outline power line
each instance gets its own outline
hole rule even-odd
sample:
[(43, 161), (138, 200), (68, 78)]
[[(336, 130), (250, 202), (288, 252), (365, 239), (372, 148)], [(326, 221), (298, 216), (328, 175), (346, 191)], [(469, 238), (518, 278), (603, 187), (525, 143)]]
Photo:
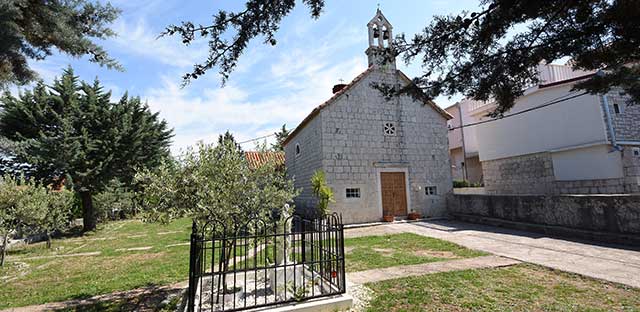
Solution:
[(498, 118), (481, 121), (469, 124), (449, 128), (449, 131), (452, 131), (456, 129), (473, 126), (505, 119), (509, 117), (517, 116), (518, 115), (535, 110), (547, 107), (556, 104), (575, 98), (582, 96), (589, 92), (582, 92), (582, 93), (575, 95), (567, 97), (568, 95), (556, 98), (557, 100), (553, 100), (538, 106), (527, 109), (508, 115)]
[(259, 140), (273, 136), (275, 136), (275, 133), (273, 133), (271, 134), (255, 138), (240, 142), (237, 144), (243, 144)]

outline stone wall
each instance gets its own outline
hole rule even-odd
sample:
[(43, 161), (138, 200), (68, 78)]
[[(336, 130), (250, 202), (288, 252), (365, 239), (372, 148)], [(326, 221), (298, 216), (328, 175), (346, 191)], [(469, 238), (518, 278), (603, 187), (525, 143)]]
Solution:
[[(379, 186), (379, 172), (384, 171), (404, 171), (408, 178), (407, 188), (409, 192), (408, 212), (415, 211), (427, 216), (444, 215), (446, 206), (445, 194), (450, 193), (452, 189), (448, 151), (446, 119), (431, 107), (406, 96), (398, 97), (386, 100), (379, 91), (371, 86), (372, 82), (383, 82), (394, 85), (404, 83), (395, 71), (374, 70), (335, 101), (321, 111), (323, 123), (322, 134), (323, 145), (322, 162), (329, 183), (336, 195), (336, 202), (330, 206), (335, 211), (341, 212), (346, 223), (379, 221), (382, 216)], [(360, 188), (362, 198), (345, 198), (345, 188)], [(396, 135), (384, 135), (384, 122), (393, 122), (396, 127)], [(437, 186), (437, 195), (425, 195), (425, 186)]]
[(640, 157), (633, 155), (633, 148), (638, 146), (623, 145), (622, 160), (624, 176), (625, 176), (624, 183), (625, 193), (640, 193)]
[(554, 192), (554, 180), (553, 165), (550, 153), (536, 153), (527, 155), (506, 158), (487, 161), (482, 161), (482, 168), (484, 177), (485, 189), (488, 194), (550, 194)]
[(448, 213), (455, 218), (496, 223), (500, 221), (505, 225), (512, 223), (529, 224), (547, 227), (549, 229), (570, 229), (577, 233), (581, 231), (607, 233), (630, 236), (640, 239), (640, 195), (561, 195), (557, 196), (511, 195), (456, 195), (449, 196), (448, 207)]
[[(295, 205), (298, 212), (303, 213), (307, 213), (316, 208), (317, 199), (313, 196), (310, 179), (315, 171), (322, 168), (322, 123), (321, 116), (316, 116), (313, 120), (308, 123), (295, 137), (285, 145), (285, 166), (288, 177), (294, 179), (294, 187), (302, 192), (295, 199)], [(297, 156), (295, 150), (296, 144), (300, 146), (300, 154)]]
[[(611, 114), (613, 126), (615, 130), (616, 141), (631, 141), (640, 142), (640, 105), (628, 105), (627, 102), (629, 98), (628, 96), (621, 95), (619, 91), (616, 91), (608, 93), (607, 97), (609, 104), (609, 110)], [(616, 103), (621, 111), (619, 114), (616, 114), (613, 107)], [(599, 98), (602, 104), (602, 97)], [(610, 136), (608, 132), (607, 134), (608, 138)]]
[(551, 153), (539, 153), (494, 160), (482, 162), (483, 173), (486, 193), (496, 195), (521, 194), (553, 195), (568, 194), (611, 194), (640, 193), (640, 188), (638, 184), (640, 177), (640, 158), (632, 156), (632, 146), (626, 146), (622, 152), (624, 172), (624, 178), (560, 181), (555, 180)]

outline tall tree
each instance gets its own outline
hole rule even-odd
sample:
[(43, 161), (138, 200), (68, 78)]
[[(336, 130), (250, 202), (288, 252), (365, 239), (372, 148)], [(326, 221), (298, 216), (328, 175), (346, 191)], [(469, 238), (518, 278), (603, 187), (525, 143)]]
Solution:
[(283, 144), (286, 139), (289, 135), (290, 134), (290, 130), (286, 129), (286, 125), (284, 124), (283, 124), (281, 129), (277, 132), (274, 133), (274, 134), (276, 138), (276, 142), (272, 144), (272, 149), (276, 151), (282, 151), (284, 150), (284, 146)]
[(50, 88), (39, 82), (32, 91), (27, 91), (18, 98), (6, 93), (1, 102), (3, 110), (0, 114), (0, 134), (16, 142), (15, 161), (32, 165), (35, 178), (51, 181), (64, 177), (68, 178), (81, 199), (83, 211), (84, 230), (93, 230), (96, 225), (96, 218), (91, 195), (102, 190), (109, 181), (116, 177), (124, 183), (131, 183), (137, 168), (158, 165), (169, 153), (168, 148), (172, 131), (168, 129), (166, 122), (162, 120), (137, 98), (130, 98), (126, 94), (116, 103), (110, 103), (111, 92), (105, 92), (97, 79), (91, 84), (80, 82), (71, 69), (67, 68), (60, 79), (56, 79)]
[[(405, 62), (411, 62), (418, 58), (426, 72), (413, 80), (420, 89), (413, 88), (401, 91), (431, 98), (441, 95), (462, 94), (477, 100), (494, 100), (499, 104), (494, 114), (501, 115), (512, 107), (516, 98), (523, 94), (524, 88), (538, 81), (535, 69), (540, 62), (551, 62), (568, 57), (575, 69), (590, 70), (603, 70), (603, 74), (577, 84), (577, 88), (596, 94), (606, 92), (614, 86), (620, 87), (631, 96), (632, 103), (640, 103), (640, 6), (637, 0), (572, 0), (550, 1), (508, 0), (481, 0), (481, 7), (478, 11), (445, 16), (435, 16), (433, 22), (409, 40), (403, 34), (397, 37), (388, 54), (392, 56), (402, 54)], [(258, 36), (265, 37), (265, 43), (276, 44), (275, 34), (283, 17), (289, 14), (296, 5), (296, 1), (277, 1), (247, 0), (244, 9), (238, 12), (217, 11), (210, 24), (196, 26), (192, 21), (169, 26), (163, 35), (180, 35), (185, 45), (203, 37), (209, 40), (209, 56), (204, 62), (194, 65), (193, 71), (183, 76), (185, 82), (200, 77), (209, 69), (218, 68), (224, 82), (235, 67), (248, 42)], [(305, 0), (304, 4), (309, 7), (313, 18), (319, 17), (325, 0)]]
[(24, 84), (31, 81), (36, 77), (36, 73), (28, 66), (28, 59), (42, 60), (51, 55), (54, 48), (61, 52), (77, 57), (88, 55), (91, 61), (112, 68), (120, 69), (120, 65), (106, 53), (104, 49), (93, 41), (93, 39), (104, 39), (116, 34), (107, 26), (118, 17), (120, 11), (109, 4), (103, 5), (94, 1), (84, 0), (53, 0), (49, 1), (27, 0), (1, 0), (0, 5), (0, 88), (10, 83)]

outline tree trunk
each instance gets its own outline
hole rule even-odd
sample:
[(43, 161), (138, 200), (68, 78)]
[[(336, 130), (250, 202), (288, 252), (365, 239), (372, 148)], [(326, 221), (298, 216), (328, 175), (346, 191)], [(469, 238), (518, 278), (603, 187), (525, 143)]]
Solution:
[(4, 265), (6, 252), (8, 241), (8, 233), (4, 235), (0, 252), (0, 267), (3, 267)]
[(46, 234), (47, 242), (46, 240), (46, 245), (47, 249), (50, 249), (51, 247), (51, 235), (47, 230)]
[(83, 231), (91, 231), (96, 229), (96, 218), (93, 204), (92, 200), (92, 196), (91, 192), (80, 192), (81, 202), (82, 202), (83, 218)]

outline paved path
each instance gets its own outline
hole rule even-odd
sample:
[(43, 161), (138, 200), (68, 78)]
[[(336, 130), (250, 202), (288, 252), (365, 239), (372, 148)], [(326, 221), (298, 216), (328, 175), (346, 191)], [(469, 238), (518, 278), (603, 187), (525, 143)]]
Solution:
[(391, 233), (411, 232), (417, 234), (446, 240), (473, 249), (488, 252), (496, 255), (536, 264), (552, 268), (640, 288), (640, 248), (635, 250), (625, 247), (585, 242), (576, 242), (557, 238), (553, 238), (538, 234), (495, 227), (451, 221), (426, 221), (412, 223), (390, 224), (364, 228), (345, 229), (345, 237), (354, 237), (370, 235), (379, 235)]
[(423, 264), (399, 266), (393, 267), (355, 272), (347, 274), (347, 279), (349, 283), (358, 284), (363, 284), (369, 282), (374, 282), (410, 276), (416, 276), (428, 274), (470, 269), (491, 268), (513, 265), (521, 262), (519, 261), (493, 255), (485, 256), (466, 259), (436, 262)]

